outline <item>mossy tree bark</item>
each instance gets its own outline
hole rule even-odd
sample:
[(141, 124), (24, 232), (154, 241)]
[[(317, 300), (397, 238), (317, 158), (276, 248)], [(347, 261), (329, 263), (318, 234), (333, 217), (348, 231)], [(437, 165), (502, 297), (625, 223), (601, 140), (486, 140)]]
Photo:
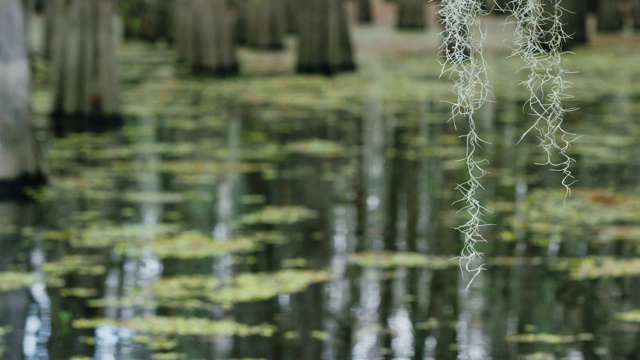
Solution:
[(30, 82), (30, 67), (27, 53), (26, 28), (23, 9), (20, 0), (3, 0), (0, 4), (0, 199), (19, 199), (24, 198), (24, 189), (29, 186), (35, 186), (42, 185), (45, 181), (42, 161), (34, 135), (31, 119), (29, 86)]
[(231, 19), (231, 10), (227, 5), (227, 0), (178, 0), (176, 4), (175, 18), (176, 26), (176, 41), (179, 60), (184, 61), (195, 72), (217, 76), (230, 76), (238, 73), (238, 64), (235, 49), (235, 36)]
[(285, 24), (285, 11), (283, 0), (249, 0), (248, 3), (246, 29), (246, 44), (255, 48), (269, 50), (278, 50), (284, 48)]
[(329, 75), (345, 71), (354, 71), (356, 67), (353, 58), (353, 53), (343, 0), (306, 0), (298, 4), (300, 24), (305, 24), (299, 28), (299, 37), (297, 67), (297, 73), (317, 73)]
[(622, 4), (622, 0), (599, 0), (598, 5), (597, 15), (598, 30), (604, 32), (614, 32), (622, 30), (623, 24)]
[(50, 4), (53, 8), (54, 31), (51, 48), (52, 53), (53, 115), (54, 129), (60, 132), (71, 131), (97, 131), (121, 126), (121, 103), (117, 65), (117, 42), (114, 30), (115, 13), (113, 0), (50, 0)]
[(424, 0), (397, 0), (397, 20), (396, 24), (398, 29), (409, 30), (421, 30), (427, 28), (425, 13)]

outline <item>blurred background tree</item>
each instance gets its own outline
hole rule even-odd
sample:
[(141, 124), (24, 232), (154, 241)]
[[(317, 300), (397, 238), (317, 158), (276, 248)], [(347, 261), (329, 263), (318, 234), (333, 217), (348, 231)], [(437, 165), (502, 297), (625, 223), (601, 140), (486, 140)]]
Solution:
[(285, 16), (285, 9), (283, 0), (239, 0), (239, 2), (248, 1), (247, 11), (248, 15), (246, 23), (246, 44), (257, 49), (272, 50), (280, 50), (284, 48), (284, 38), (286, 29)]
[(410, 30), (424, 30), (427, 26), (426, 21), (425, 4), (425, 0), (397, 0), (397, 14), (396, 25), (399, 29)]
[(318, 73), (330, 75), (343, 71), (354, 71), (356, 67), (353, 58), (353, 52), (343, 0), (309, 0), (298, 4), (300, 22), (296, 70), (300, 73)]
[(239, 70), (235, 49), (236, 44), (233, 29), (232, 13), (227, 0), (178, 0), (176, 4), (175, 19), (175, 35), (178, 59), (185, 62), (193, 71), (203, 74), (210, 74), (216, 76), (228, 76), (237, 74)]
[(9, 199), (24, 198), (24, 188), (31, 186), (38, 186), (45, 182), (43, 159), (41, 155), (34, 137), (30, 99), (30, 66), (27, 52), (26, 29), (25, 19), (20, 0), (2, 0), (0, 4), (0, 199)]
[(120, 126), (122, 121), (122, 105), (118, 78), (117, 51), (118, 42), (114, 26), (116, 12), (114, 0), (52, 0), (47, 3), (49, 10), (49, 28), (52, 32), (50, 48), (51, 54), (51, 81), (53, 89), (53, 102), (52, 115), (54, 128), (60, 133), (69, 130), (101, 130)]

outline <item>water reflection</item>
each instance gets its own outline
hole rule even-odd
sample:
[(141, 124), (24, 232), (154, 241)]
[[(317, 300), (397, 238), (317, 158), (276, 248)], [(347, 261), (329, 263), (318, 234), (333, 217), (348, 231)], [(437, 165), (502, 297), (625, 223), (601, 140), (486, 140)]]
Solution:
[[(486, 249), (488, 268), (464, 294), (468, 278), (462, 278), (454, 258), (460, 248), (453, 187), (464, 175), (462, 142), (447, 119), (448, 107), (438, 102), (391, 100), (376, 88), (356, 105), (345, 109), (290, 108), (211, 95), (204, 84), (191, 84), (170, 108), (133, 118), (122, 133), (54, 140), (53, 154), (54, 189), (45, 203), (33, 205), (0, 204), (0, 271), (32, 276), (19, 286), (0, 285), (0, 350), (2, 358), (191, 359), (519, 359), (537, 358), (632, 359), (640, 357), (640, 324), (616, 319), (615, 314), (640, 308), (638, 269), (622, 261), (618, 275), (603, 276), (604, 254), (629, 260), (637, 256), (638, 191), (637, 107), (632, 106), (633, 94), (621, 93), (597, 103), (584, 103), (566, 119), (580, 132), (594, 136), (590, 143), (575, 146), (581, 188), (564, 209), (555, 174), (533, 164), (539, 156), (533, 138), (516, 145), (526, 124), (520, 123), (521, 101), (508, 97), (486, 107), (477, 120), (493, 138), (484, 155), (490, 159), (491, 171), (483, 197), (493, 211)], [(169, 239), (177, 244), (186, 231), (194, 231), (208, 240), (166, 250), (158, 247)], [(226, 246), (241, 238), (243, 247), (209, 253), (214, 244)], [(301, 280), (300, 270), (313, 270), (316, 281)], [(179, 254), (187, 246), (196, 246), (189, 258)], [(213, 295), (223, 293), (236, 300), (221, 301)], [(268, 283), (285, 271), (282, 283)], [(358, 261), (373, 253), (372, 262)], [(599, 256), (589, 264), (586, 256)], [(263, 292), (276, 286), (276, 293)]]

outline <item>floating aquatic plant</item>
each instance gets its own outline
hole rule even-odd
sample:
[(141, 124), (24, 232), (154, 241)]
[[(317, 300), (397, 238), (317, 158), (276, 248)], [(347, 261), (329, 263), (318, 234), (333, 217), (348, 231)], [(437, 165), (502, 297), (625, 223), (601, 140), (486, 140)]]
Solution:
[(92, 248), (115, 247), (122, 244), (126, 246), (148, 240), (166, 236), (177, 233), (179, 229), (176, 225), (170, 224), (141, 225), (137, 224), (125, 224), (123, 225), (93, 225), (88, 227), (80, 232), (79, 236), (73, 236), (71, 242), (74, 247), (87, 248)]
[(520, 334), (508, 334), (506, 337), (507, 342), (528, 343), (562, 344), (573, 343), (579, 341), (589, 341), (593, 340), (593, 334), (587, 333), (583, 333), (576, 335), (568, 335), (545, 333), (524, 333)]
[(246, 225), (260, 224), (281, 225), (297, 223), (303, 221), (317, 217), (316, 216), (316, 212), (301, 206), (277, 206), (269, 205), (255, 212), (244, 215), (239, 222)]
[(630, 322), (635, 323), (640, 323), (640, 309), (635, 309), (637, 310), (632, 310), (624, 312), (621, 312), (615, 315), (615, 318), (620, 321)]
[(350, 262), (357, 265), (365, 267), (390, 268), (401, 267), (421, 267), (433, 269), (444, 269), (450, 265), (449, 261), (450, 257), (442, 256), (425, 255), (420, 253), (406, 252), (375, 252), (362, 252), (351, 254), (349, 257)]
[(15, 290), (28, 287), (35, 283), (36, 283), (37, 279), (35, 275), (31, 273), (10, 271), (0, 272), (0, 291), (8, 291)]
[(146, 333), (162, 335), (183, 336), (198, 336), (217, 335), (240, 336), (249, 336), (254, 335), (270, 337), (276, 329), (271, 325), (262, 325), (252, 326), (228, 320), (213, 320), (202, 318), (172, 317), (154, 316), (140, 316), (125, 320), (119, 320), (103, 318), (87, 319), (78, 319), (73, 322), (73, 327), (80, 329), (89, 329), (101, 326), (108, 325), (130, 329), (138, 333)]
[(337, 142), (315, 138), (313, 139), (307, 139), (288, 143), (285, 148), (288, 152), (318, 157), (323, 157), (332, 158), (346, 155), (346, 148)]
[(640, 216), (640, 197), (634, 194), (620, 193), (596, 189), (577, 189), (573, 190), (572, 201), (563, 206), (565, 191), (541, 190), (532, 191), (528, 196), (523, 206), (524, 216), (520, 218), (515, 217), (510, 221), (513, 229), (504, 231), (501, 235), (502, 240), (513, 242), (516, 230), (525, 230), (529, 232), (532, 243), (542, 246), (547, 246), (549, 238), (553, 237), (559, 241), (578, 238), (582, 241), (597, 242), (624, 241), (640, 241), (640, 230), (636, 221)]
[(223, 255), (234, 253), (241, 253), (253, 251), (256, 247), (256, 240), (246, 237), (241, 237), (223, 240), (215, 240), (210, 236), (194, 231), (188, 231), (172, 237), (161, 238), (155, 241), (149, 243), (149, 245), (160, 258), (170, 258), (191, 259)]
[(265, 273), (245, 273), (235, 276), (229, 283), (219, 287), (217, 290), (209, 294), (208, 298), (212, 301), (225, 304), (230, 304), (241, 302), (265, 300), (283, 293), (293, 293), (302, 291), (312, 284), (316, 283), (323, 282), (329, 279), (329, 275), (326, 271), (293, 269), (280, 270), (280, 271)]
[(124, 297), (116, 299), (95, 299), (90, 302), (90, 306), (103, 307), (149, 306), (154, 307), (159, 305), (172, 308), (207, 309), (213, 303), (231, 306), (236, 303), (260, 301), (269, 299), (281, 294), (289, 294), (303, 291), (313, 284), (329, 280), (328, 272), (319, 270), (299, 269), (285, 269), (273, 272), (242, 273), (226, 279), (218, 279), (211, 275), (189, 275), (160, 278), (148, 287), (128, 291)]
[(595, 256), (593, 257), (587, 257), (583, 259), (574, 267), (570, 271), (570, 278), (574, 280), (587, 280), (601, 278), (614, 278), (636, 276), (640, 276), (640, 258), (622, 258)]

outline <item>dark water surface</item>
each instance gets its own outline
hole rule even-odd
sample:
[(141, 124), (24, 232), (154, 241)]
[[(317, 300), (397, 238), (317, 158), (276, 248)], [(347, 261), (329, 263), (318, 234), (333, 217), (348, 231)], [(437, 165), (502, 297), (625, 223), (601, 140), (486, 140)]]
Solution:
[[(486, 269), (464, 293), (470, 275), (462, 276), (455, 259), (462, 246), (455, 227), (465, 219), (457, 210), (455, 185), (465, 180), (461, 131), (447, 121), (449, 109), (436, 95), (447, 94), (449, 82), (437, 78), (439, 68), (419, 57), (367, 63), (360, 74), (332, 78), (247, 76), (237, 80), (191, 79), (173, 65), (170, 51), (131, 45), (124, 53), (122, 67), (128, 118), (123, 130), (99, 135), (76, 134), (46, 141), (53, 186), (36, 196), (42, 201), (34, 205), (0, 204), (0, 355), (8, 359), (640, 359), (640, 127), (639, 52), (626, 46), (579, 51), (570, 67), (582, 71), (574, 77), (576, 97), (567, 103), (580, 108), (567, 116), (567, 130), (584, 136), (570, 149), (578, 182), (565, 206), (559, 174), (534, 164), (544, 160), (533, 136), (516, 145), (527, 124), (512, 62), (496, 66), (495, 99), (478, 116), (481, 134), (491, 143), (482, 152), (490, 160), (481, 199), (488, 209), (485, 252)], [(36, 110), (45, 108), (49, 93), (39, 89), (34, 98)]]

